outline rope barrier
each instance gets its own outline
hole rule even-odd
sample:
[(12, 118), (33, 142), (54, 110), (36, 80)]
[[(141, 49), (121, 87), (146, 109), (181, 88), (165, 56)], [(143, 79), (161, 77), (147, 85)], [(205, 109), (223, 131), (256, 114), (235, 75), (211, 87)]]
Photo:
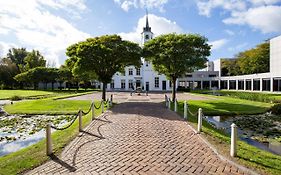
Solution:
[(86, 115), (91, 111), (94, 101), (89, 108), (89, 110), (87, 112), (81, 111), (83, 115)]
[(79, 111), (78, 114), (76, 114), (72, 121), (66, 126), (65, 126), (61, 128), (59, 128), (55, 126), (51, 125), (50, 127), (57, 130), (64, 130), (70, 127), (75, 121), (78, 117), (79, 115)]
[(95, 109), (100, 109), (102, 105), (102, 101), (99, 106), (100, 107), (96, 107), (95, 103), (94, 105)]

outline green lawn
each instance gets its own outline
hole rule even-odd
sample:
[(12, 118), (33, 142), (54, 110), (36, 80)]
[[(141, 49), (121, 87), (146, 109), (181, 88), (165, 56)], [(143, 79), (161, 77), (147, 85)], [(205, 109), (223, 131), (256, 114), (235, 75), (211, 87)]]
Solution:
[[(266, 112), (271, 106), (272, 104), (268, 103), (258, 102), (240, 99), (228, 97), (216, 97), (216, 100), (204, 100), (206, 101), (192, 100), (188, 101), (188, 103), (189, 107), (193, 110), (200, 108), (202, 108), (204, 112), (204, 114), (209, 115), (229, 115), (250, 114), (257, 114)], [(205, 95), (208, 96), (210, 95)]]
[[(46, 161), (50, 159), (46, 154), (46, 141), (45, 139), (33, 145), (11, 154), (1, 157), (0, 158), (0, 175), (11, 175), (18, 174), (22, 172), (26, 171), (40, 165)], [(77, 136), (78, 132), (78, 120), (76, 120), (72, 126), (65, 130), (61, 131), (57, 131), (52, 134), (53, 146), (54, 154), (59, 155), (64, 147), (72, 140)], [(60, 109), (63, 111), (70, 109), (77, 112), (80, 107), (85, 111), (89, 108), (91, 101), (78, 101), (71, 104), (74, 106), (66, 105), (62, 105)], [(91, 119), (91, 111), (89, 114), (83, 117), (83, 127), (90, 123)], [(96, 116), (101, 113), (101, 109), (95, 111)], [(48, 106), (50, 100), (46, 100), (45, 106)], [(40, 108), (43, 104), (43, 101), (39, 100)], [(58, 106), (60, 102), (64, 103), (62, 100), (55, 102)], [(35, 111), (39, 110), (38, 105)], [(99, 105), (99, 102), (94, 102), (98, 105)], [(31, 103), (35, 105), (37, 103)], [(45, 111), (48, 111), (43, 108)], [(59, 108), (56, 109), (59, 110)]]
[(0, 99), (8, 99), (14, 96), (27, 97), (44, 96), (46, 96), (54, 94), (55, 92), (48, 91), (32, 90), (0, 90)]
[(87, 110), (90, 103), (90, 101), (86, 100), (80, 100), (82, 101), (74, 100), (61, 100), (45, 99), (41, 99), (39, 100), (35, 100), (23, 101), (12, 104), (6, 105), (4, 106), (4, 110), (10, 114), (76, 114), (77, 110), (81, 108), (83, 111)]
[[(266, 111), (272, 104), (238, 99), (229, 97), (218, 97), (217, 96), (218, 100), (196, 101), (188, 101), (189, 106), (192, 113), (196, 113), (199, 107), (203, 109), (203, 113), (206, 115), (224, 115), (247, 114), (251, 114), (262, 113)], [(253, 168), (264, 174), (281, 174), (281, 156), (275, 155), (271, 153), (264, 151), (252, 146), (245, 143), (246, 142), (238, 141), (238, 156), (234, 159), (245, 166)], [(228, 157), (229, 156), (230, 140), (230, 136), (226, 134), (220, 130), (214, 128), (203, 119), (203, 133), (211, 144), (215, 146), (219, 152), (223, 154)], [(197, 116), (192, 116), (190, 113), (188, 116), (188, 121), (195, 129), (197, 126)], [(178, 113), (183, 117), (183, 101), (179, 101)], [(174, 107), (173, 103), (170, 107)]]

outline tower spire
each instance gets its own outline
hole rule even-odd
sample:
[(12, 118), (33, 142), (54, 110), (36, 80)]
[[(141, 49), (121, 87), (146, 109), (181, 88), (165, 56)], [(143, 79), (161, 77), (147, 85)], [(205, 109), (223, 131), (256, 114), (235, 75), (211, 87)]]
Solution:
[(149, 27), (148, 16), (148, 11), (146, 8), (146, 26), (143, 28), (143, 32), (151, 32), (151, 27)]

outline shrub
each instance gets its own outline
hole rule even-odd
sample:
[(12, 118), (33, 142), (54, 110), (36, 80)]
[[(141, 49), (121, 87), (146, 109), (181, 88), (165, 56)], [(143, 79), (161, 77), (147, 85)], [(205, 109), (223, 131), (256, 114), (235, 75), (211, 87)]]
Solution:
[(222, 94), (225, 96), (231, 96), (237, 98), (248, 100), (254, 101), (267, 102), (275, 102), (275, 98), (274, 98), (268, 94), (257, 93), (245, 92), (239, 92), (225, 91), (221, 91), (221, 95)]
[(273, 105), (270, 110), (271, 110), (272, 114), (279, 115), (281, 114), (281, 103), (276, 103), (278, 104)]
[(15, 95), (11, 97), (10, 100), (15, 101), (23, 100), (22, 99), (22, 97), (20, 96)]

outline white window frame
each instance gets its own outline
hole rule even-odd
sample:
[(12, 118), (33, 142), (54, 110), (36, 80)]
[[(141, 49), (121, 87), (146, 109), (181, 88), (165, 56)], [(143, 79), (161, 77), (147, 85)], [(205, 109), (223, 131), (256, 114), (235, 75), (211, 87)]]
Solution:
[(126, 87), (126, 83), (125, 79), (122, 79), (121, 82), (121, 89), (125, 89)]
[(133, 89), (133, 80), (129, 80), (129, 89)]
[(128, 70), (128, 74), (129, 76), (133, 75), (133, 68), (129, 68)]
[(159, 88), (159, 77), (155, 77), (154, 80), (154, 82), (155, 88)]

